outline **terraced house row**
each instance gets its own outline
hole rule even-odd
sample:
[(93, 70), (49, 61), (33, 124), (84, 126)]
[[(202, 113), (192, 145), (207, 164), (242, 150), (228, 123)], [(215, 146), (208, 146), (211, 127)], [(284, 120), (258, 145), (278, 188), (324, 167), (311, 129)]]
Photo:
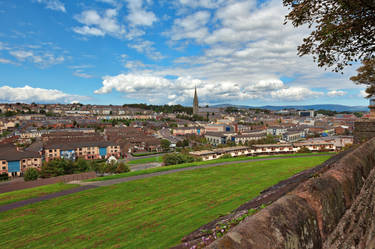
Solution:
[(106, 159), (112, 156), (119, 158), (120, 156), (120, 146), (112, 142), (106, 141), (68, 141), (62, 142), (47, 142), (39, 152), (25, 151), (20, 150), (11, 145), (0, 145), (0, 174), (6, 173), (10, 176), (21, 176), (26, 170), (26, 169), (31, 167), (40, 169), (43, 161), (49, 161), (55, 159), (62, 159), (75, 160), (79, 158), (83, 158), (87, 160)]
[(100, 159), (104, 159), (113, 156), (119, 158), (121, 153), (120, 146), (112, 142), (108, 141), (70, 141), (66, 142), (60, 141), (62, 142), (49, 142), (43, 146), (43, 152), (44, 158), (47, 162), (51, 160), (63, 158), (64, 159), (74, 160), (78, 158), (83, 158), (87, 160)]
[(305, 142), (295, 143), (273, 144), (253, 145), (249, 147), (245, 146), (237, 146), (233, 147), (221, 148), (210, 150), (206, 150), (190, 152), (191, 155), (201, 157), (203, 161), (217, 159), (225, 155), (231, 155), (232, 157), (243, 156), (267, 155), (278, 154), (290, 154), (295, 153), (299, 151), (303, 148), (307, 148), (310, 152), (332, 151), (336, 151), (337, 149), (336, 145), (332, 142), (325, 142)]

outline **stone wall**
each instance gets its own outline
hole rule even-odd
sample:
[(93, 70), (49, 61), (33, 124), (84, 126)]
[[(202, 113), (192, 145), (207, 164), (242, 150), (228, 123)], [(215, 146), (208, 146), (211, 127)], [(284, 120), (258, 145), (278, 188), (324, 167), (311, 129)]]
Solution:
[(207, 247), (212, 249), (227, 248), (267, 249), (276, 248), (296, 249), (301, 248), (315, 249), (322, 248), (353, 248), (358, 249), (375, 248), (375, 197), (374, 185), (375, 181), (375, 138), (374, 138), (346, 155), (331, 166), (329, 170), (308, 180), (301, 184), (295, 189), (272, 204), (254, 215), (247, 218), (221, 238), (213, 242)]
[(355, 144), (359, 144), (365, 142), (374, 137), (375, 137), (375, 121), (368, 120), (368, 121), (355, 122), (354, 125), (354, 129), (353, 133), (354, 137), (354, 142)]

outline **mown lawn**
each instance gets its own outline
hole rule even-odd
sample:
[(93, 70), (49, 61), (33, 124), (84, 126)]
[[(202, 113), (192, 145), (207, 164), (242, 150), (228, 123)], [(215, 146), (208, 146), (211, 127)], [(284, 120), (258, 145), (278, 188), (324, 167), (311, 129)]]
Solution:
[(159, 162), (160, 164), (163, 160), (162, 161), (162, 156), (155, 156), (157, 157), (143, 158), (135, 159), (128, 162), (127, 163), (131, 165), (143, 164), (150, 163)]
[(183, 236), (221, 215), (225, 214), (258, 195), (260, 191), (298, 172), (319, 164), (328, 159), (329, 155), (320, 157), (294, 158), (246, 163), (239, 163), (211, 168), (191, 170), (167, 175), (160, 176), (89, 190), (27, 206), (22, 208), (0, 213), (0, 228), (1, 232), (0, 248), (148, 248), (167, 248), (178, 243)]
[(333, 155), (337, 153), (325, 152), (323, 153), (307, 153), (287, 154), (277, 155), (263, 156), (259, 156), (253, 157), (255, 156), (243, 157), (236, 157), (224, 159), (217, 159), (213, 160), (196, 162), (165, 166), (165, 167), (150, 168), (148, 169), (129, 172), (118, 174), (111, 175), (85, 180), (87, 182), (98, 181), (102, 181), (115, 179), (133, 176), (153, 173), (158, 172), (167, 171), (173, 169), (185, 168), (203, 165), (226, 162), (235, 162), (247, 160), (266, 158), (280, 157), (284, 158), (296, 156), (322, 155), (332, 154)]
[(0, 194), (0, 205), (3, 205), (23, 200), (32, 198), (49, 194), (73, 188), (80, 186), (76, 184), (72, 184), (56, 183), (58, 184), (53, 184), (37, 187), (14, 191)]

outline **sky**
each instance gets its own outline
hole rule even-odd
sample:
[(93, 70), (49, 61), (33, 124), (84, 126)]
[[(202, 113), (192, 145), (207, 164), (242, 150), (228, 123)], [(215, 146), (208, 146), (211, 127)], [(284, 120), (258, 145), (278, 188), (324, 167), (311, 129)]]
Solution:
[(85, 1), (57, 0), (0, 0), (0, 102), (72, 103), (121, 105), (128, 103), (173, 104), (192, 105), (194, 90), (196, 86), (200, 104), (209, 105), (228, 103), (257, 106), (268, 105), (294, 105), (319, 104), (368, 105), (368, 100), (364, 99), (364, 87), (353, 84), (348, 78), (356, 73), (356, 66), (346, 68), (342, 74), (333, 72), (329, 69), (318, 68), (310, 56), (298, 57), (296, 48), (311, 31), (307, 27), (293, 28), (291, 24), (283, 25), (288, 9), (282, 6), (282, 0), (89, 0)]

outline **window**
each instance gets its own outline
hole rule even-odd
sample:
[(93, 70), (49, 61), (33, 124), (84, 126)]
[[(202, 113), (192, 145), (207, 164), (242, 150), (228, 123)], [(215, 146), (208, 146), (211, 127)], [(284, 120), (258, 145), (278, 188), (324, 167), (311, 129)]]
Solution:
[(52, 149), (50, 149), (49, 151), (51, 154), (52, 150)]
[(2, 164), (6, 164), (5, 160), (4, 162), (3, 160)]
[(6, 170), (6, 167), (4, 166), (1, 168), (4, 170)]

